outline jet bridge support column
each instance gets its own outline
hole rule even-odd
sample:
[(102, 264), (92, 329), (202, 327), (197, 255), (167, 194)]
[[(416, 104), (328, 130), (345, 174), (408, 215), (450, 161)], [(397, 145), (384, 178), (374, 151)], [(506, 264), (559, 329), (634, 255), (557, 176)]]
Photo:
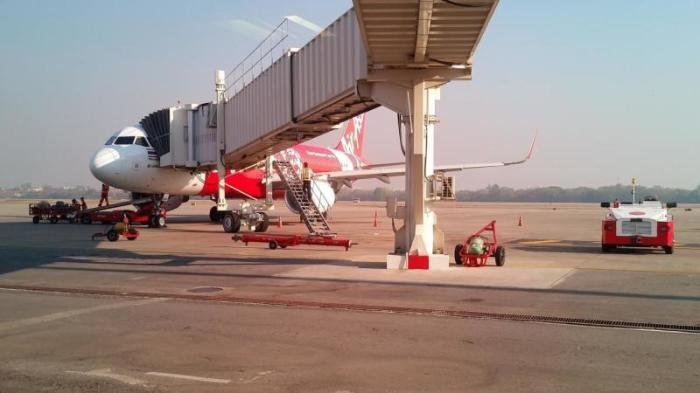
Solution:
[[(449, 268), (449, 256), (444, 253), (444, 236), (437, 226), (437, 216), (428, 205), (429, 197), (428, 186), (432, 181), (434, 162), (434, 141), (435, 103), (439, 98), (440, 88), (422, 80), (412, 82), (410, 88), (404, 91), (404, 100), (407, 105), (395, 105), (394, 110), (407, 114), (406, 135), (406, 171), (405, 182), (406, 204), (402, 214), (405, 224), (395, 233), (395, 251), (387, 256), (387, 269), (408, 269), (417, 267), (438, 270)], [(395, 86), (389, 87), (385, 85), (375, 90), (379, 95), (383, 95), (390, 101), (399, 102), (402, 89)]]
[(218, 179), (217, 212), (224, 212), (229, 210), (225, 194), (226, 190), (226, 178), (227, 170), (224, 164), (223, 157), (226, 150), (225, 112), (225, 72), (218, 69), (215, 73), (215, 84), (217, 111), (217, 169)]

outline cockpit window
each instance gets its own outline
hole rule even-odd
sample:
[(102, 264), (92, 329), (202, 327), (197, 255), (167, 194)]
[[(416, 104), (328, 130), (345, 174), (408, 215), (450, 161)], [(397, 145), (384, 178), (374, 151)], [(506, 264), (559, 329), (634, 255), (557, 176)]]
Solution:
[(105, 144), (106, 145), (111, 145), (114, 141), (116, 138), (117, 137), (113, 136), (109, 138)]
[(135, 136), (123, 136), (121, 137), (117, 137), (115, 142), (113, 143), (116, 145), (130, 145), (134, 143)]
[(135, 144), (138, 145), (146, 147), (149, 147), (149, 145), (145, 137), (139, 137), (141, 136), (137, 137), (136, 136)]

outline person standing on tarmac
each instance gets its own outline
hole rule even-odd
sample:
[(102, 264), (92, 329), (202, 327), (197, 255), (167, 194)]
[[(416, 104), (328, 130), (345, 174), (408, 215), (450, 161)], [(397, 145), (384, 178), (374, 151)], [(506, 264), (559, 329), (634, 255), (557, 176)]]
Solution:
[(311, 200), (311, 181), (313, 174), (312, 169), (308, 166), (308, 162), (304, 162), (302, 170), (303, 190), (308, 199)]
[(88, 207), (84, 198), (84, 197), (81, 196), (80, 198), (81, 210), (85, 211)]
[(103, 200), (105, 203), (105, 205), (109, 205), (108, 197), (109, 189), (109, 185), (103, 183), (102, 185), (101, 192), (101, 196), (100, 200), (98, 204), (98, 208), (102, 206)]

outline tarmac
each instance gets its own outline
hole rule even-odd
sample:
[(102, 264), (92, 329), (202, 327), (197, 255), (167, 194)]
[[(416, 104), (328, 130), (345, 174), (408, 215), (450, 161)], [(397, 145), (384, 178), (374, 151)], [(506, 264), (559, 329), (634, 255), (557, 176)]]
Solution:
[[(303, 246), (269, 250), (266, 244), (237, 244), (216, 224), (206, 222), (211, 201), (191, 201), (171, 213), (167, 229), (140, 228), (141, 236), (135, 241), (92, 241), (91, 234), (104, 230), (104, 225), (31, 224), (26, 201), (0, 201), (0, 353), (0, 392), (193, 392), (384, 392), (635, 391), (696, 391), (700, 378), (700, 205), (675, 208), (677, 242), (673, 256), (645, 248), (601, 254), (599, 240), (603, 210), (592, 204), (495, 204), (440, 202), (435, 204), (449, 249), (494, 218), (507, 252), (505, 266), (464, 267), (453, 265), (449, 271), (387, 271), (383, 266), (393, 244), (392, 224), (380, 203), (337, 203), (329, 221), (334, 230), (358, 243), (350, 249)], [(276, 210), (285, 225), (270, 227), (269, 233), (305, 233), (305, 226), (280, 203)]]

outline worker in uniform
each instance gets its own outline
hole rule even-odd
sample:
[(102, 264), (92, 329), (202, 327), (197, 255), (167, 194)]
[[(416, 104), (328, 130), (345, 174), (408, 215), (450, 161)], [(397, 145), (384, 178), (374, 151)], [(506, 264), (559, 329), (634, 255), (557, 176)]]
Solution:
[(310, 201), (311, 199), (311, 182), (313, 174), (312, 169), (308, 166), (308, 162), (304, 162), (302, 170), (303, 190), (306, 196)]
[(108, 197), (109, 189), (109, 185), (103, 183), (101, 189), (101, 197), (98, 206), (101, 207), (104, 200), (105, 204), (105, 205), (109, 205)]
[(81, 196), (80, 198), (81, 210), (87, 210), (88, 207), (84, 198), (84, 197)]

